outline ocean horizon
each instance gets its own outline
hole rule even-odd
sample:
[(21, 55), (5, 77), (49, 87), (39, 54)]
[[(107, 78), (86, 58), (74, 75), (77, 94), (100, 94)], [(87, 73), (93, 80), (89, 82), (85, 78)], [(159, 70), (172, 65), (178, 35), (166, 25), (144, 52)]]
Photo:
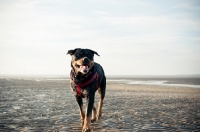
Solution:
[[(106, 76), (107, 78), (107, 83), (120, 83), (134, 85), (153, 85), (170, 86), (181, 87), (196, 88), (200, 88), (200, 75), (196, 74), (197, 75), (192, 75), (193, 74), (189, 75), (110, 75)], [(67, 75), (0, 75), (0, 79), (13, 79), (26, 80), (45, 81), (69, 81), (69, 76)]]

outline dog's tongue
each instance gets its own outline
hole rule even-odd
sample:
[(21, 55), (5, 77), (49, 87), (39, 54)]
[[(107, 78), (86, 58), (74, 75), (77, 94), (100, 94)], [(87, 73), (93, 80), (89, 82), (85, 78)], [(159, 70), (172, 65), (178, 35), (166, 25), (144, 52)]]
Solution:
[(83, 70), (88, 70), (88, 66), (85, 66), (83, 65), (79, 67)]

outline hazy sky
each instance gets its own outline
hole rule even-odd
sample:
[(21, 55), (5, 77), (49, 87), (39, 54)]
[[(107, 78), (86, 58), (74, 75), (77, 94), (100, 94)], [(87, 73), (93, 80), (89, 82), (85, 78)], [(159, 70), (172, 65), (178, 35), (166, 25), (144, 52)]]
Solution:
[(94, 60), (102, 65), (107, 75), (165, 75), (188, 74), (200, 74), (200, 1), (198, 0), (115, 0), (0, 0), (0, 74), (53, 74), (69, 76), (71, 56), (66, 54), (69, 49), (73, 49), (77, 47), (93, 49), (99, 53), (101, 57), (95, 56)]

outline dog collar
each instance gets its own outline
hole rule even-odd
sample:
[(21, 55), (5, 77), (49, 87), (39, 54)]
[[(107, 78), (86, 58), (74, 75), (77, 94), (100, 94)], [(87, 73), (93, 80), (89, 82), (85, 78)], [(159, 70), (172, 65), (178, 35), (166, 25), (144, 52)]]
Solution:
[(98, 88), (98, 74), (96, 73), (89, 79), (85, 82), (83, 84), (82, 82), (78, 84), (77, 85), (73, 79), (72, 72), (74, 71), (71, 71), (70, 76), (70, 82), (73, 83), (77, 90), (77, 95), (80, 96), (81, 96), (81, 88), (89, 84), (95, 80), (96, 78), (97, 81), (96, 88)]

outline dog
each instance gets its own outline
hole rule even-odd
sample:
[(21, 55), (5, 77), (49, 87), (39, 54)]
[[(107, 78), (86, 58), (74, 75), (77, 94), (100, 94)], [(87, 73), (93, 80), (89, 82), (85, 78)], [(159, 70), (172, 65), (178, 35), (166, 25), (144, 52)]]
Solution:
[[(95, 62), (94, 61), (94, 54), (98, 56), (100, 56), (97, 52), (90, 49), (87, 49), (77, 48), (72, 50), (68, 50), (67, 54), (71, 55), (72, 58), (71, 63), (71, 67), (72, 67), (70, 75), (70, 85), (79, 107), (82, 126), (82, 132), (90, 132), (90, 124), (94, 122), (102, 116), (102, 109), (103, 101), (105, 96), (106, 88), (106, 77), (104, 73), (104, 71), (101, 65)], [(95, 107), (94, 106), (95, 93), (97, 90), (100, 96), (100, 100), (98, 104), (98, 107), (97, 112)], [(84, 113), (83, 107), (83, 103), (82, 98), (86, 98), (86, 112)]]

